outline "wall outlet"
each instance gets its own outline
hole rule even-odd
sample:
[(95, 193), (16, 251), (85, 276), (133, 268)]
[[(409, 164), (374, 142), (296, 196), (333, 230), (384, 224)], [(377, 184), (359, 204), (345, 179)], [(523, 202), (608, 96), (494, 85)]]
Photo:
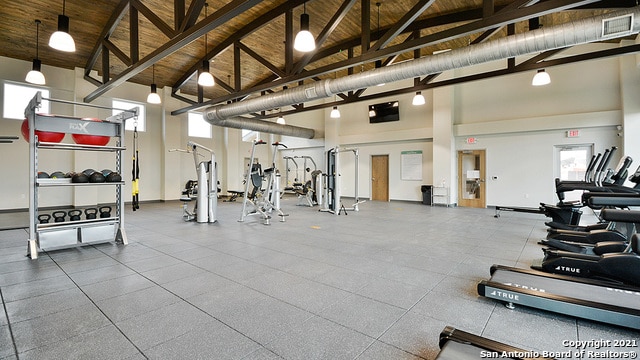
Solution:
[(496, 175), (492, 176), (492, 180), (498, 180), (498, 176), (494, 176)]

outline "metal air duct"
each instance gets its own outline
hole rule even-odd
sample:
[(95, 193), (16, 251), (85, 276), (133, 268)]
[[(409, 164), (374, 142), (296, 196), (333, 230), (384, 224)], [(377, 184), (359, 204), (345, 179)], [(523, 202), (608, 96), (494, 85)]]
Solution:
[(315, 135), (315, 131), (313, 129), (300, 127), (289, 125), (278, 124), (262, 120), (252, 119), (233, 118), (227, 119), (220, 119), (212, 120), (205, 118), (210, 124), (219, 126), (240, 129), (244, 129), (273, 134), (312, 139)]
[[(447, 52), (336, 79), (329, 79), (235, 103), (209, 107), (204, 112), (204, 118), (213, 125), (230, 126), (221, 124), (222, 120), (236, 116), (328, 97), (336, 94), (396, 81), (413, 78), (493, 61), (603, 40), (625, 36), (640, 32), (640, 7), (633, 7), (599, 16), (583, 19), (552, 27), (545, 27), (524, 33), (509, 36), (492, 41), (453, 50)], [(256, 120), (254, 122), (265, 124), (266, 129), (261, 131), (276, 133), (280, 127), (287, 126)]]

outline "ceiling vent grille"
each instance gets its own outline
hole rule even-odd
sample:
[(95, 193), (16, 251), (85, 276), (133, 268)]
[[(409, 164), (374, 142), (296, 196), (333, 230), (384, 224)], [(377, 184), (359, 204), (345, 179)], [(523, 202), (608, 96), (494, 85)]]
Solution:
[(633, 27), (633, 13), (625, 15), (607, 19), (603, 19), (602, 33), (602, 37), (608, 38), (613, 37), (618, 37), (623, 36), (627, 34), (631, 34)]

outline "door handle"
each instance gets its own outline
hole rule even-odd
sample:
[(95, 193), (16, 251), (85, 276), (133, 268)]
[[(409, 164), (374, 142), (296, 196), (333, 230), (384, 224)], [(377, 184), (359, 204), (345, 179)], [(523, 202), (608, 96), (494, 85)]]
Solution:
[(375, 181), (375, 178), (373, 178), (370, 180)]

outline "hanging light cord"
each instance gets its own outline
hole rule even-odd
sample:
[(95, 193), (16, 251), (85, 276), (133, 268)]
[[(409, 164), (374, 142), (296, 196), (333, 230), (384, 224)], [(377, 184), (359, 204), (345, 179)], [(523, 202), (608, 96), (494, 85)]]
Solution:
[(66, 1), (67, 0), (63, 0), (63, 15), (65, 15)]
[[(205, 43), (205, 57), (206, 57), (208, 52), (207, 45), (208, 40), (207, 42), (208, 36), (207, 38), (208, 33), (205, 33), (205, 39), (204, 37)], [(208, 15), (207, 8), (208, 10), (208, 4), (206, 1), (204, 5), (205, 7), (205, 21)]]
[(36, 59), (39, 59), (39, 24), (42, 22), (39, 20), (34, 21), (36, 22)]

